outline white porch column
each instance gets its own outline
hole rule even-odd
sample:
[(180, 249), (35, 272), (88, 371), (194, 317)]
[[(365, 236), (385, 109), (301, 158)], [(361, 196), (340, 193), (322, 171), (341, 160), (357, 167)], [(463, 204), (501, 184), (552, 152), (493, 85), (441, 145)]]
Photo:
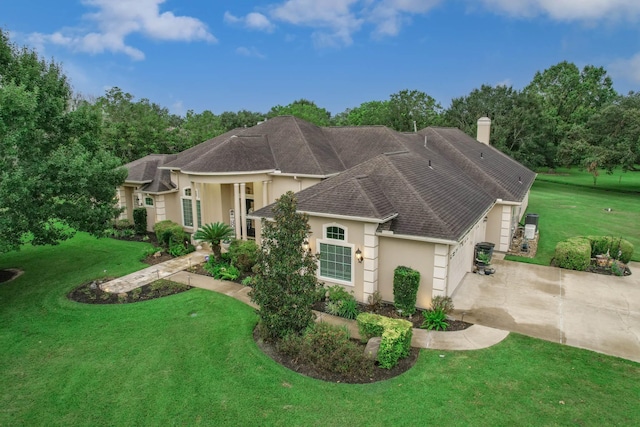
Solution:
[(240, 213), (240, 194), (239, 190), (240, 184), (238, 183), (234, 183), (234, 224), (233, 224), (235, 231), (235, 238), (238, 239), (241, 237)]
[(434, 266), (433, 279), (432, 296), (447, 296), (447, 271), (449, 255), (449, 246), (444, 244), (436, 244), (434, 254)]
[(368, 297), (378, 290), (378, 236), (375, 234), (377, 229), (377, 224), (370, 224), (364, 223), (364, 246), (363, 250), (364, 264), (364, 277), (363, 298), (366, 303)]
[(242, 239), (247, 241), (247, 231), (246, 208), (246, 185), (244, 182), (240, 184), (240, 210), (237, 216), (240, 218), (241, 224)]
[(193, 181), (190, 182), (191, 194), (192, 216), (193, 231), (196, 232), (198, 228), (197, 215), (197, 190), (196, 183)]
[(125, 188), (121, 186), (122, 187), (118, 187), (117, 193), (118, 201), (118, 207), (120, 208), (124, 208), (120, 214), (119, 218), (122, 219), (126, 219), (127, 217), (127, 207), (126, 190)]
[(267, 206), (269, 203), (269, 191), (268, 186), (271, 181), (262, 181), (262, 185), (263, 193), (262, 197), (263, 203), (262, 207)]

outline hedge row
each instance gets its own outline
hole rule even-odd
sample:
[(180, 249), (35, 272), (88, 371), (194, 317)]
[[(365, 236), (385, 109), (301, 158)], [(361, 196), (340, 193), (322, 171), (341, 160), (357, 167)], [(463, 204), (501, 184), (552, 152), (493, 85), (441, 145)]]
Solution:
[(390, 369), (397, 365), (399, 359), (409, 355), (412, 336), (412, 324), (406, 320), (400, 319), (393, 319), (380, 315), (369, 313), (360, 313), (357, 318), (359, 330), (362, 340), (366, 342), (373, 337), (382, 337), (378, 353), (378, 362), (382, 368)]
[(588, 236), (586, 237), (576, 237), (560, 242), (556, 245), (554, 258), (557, 266), (563, 268), (581, 271), (586, 270), (589, 266), (592, 258), (597, 255), (609, 253), (611, 257), (624, 263), (628, 263), (633, 255), (634, 249), (633, 244), (626, 240), (621, 238), (615, 238), (607, 236)]

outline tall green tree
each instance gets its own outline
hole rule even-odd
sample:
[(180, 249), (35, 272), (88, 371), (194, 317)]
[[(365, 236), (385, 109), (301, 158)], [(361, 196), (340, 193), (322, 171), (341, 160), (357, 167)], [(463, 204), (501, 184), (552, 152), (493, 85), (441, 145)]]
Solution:
[(601, 108), (594, 114), (590, 118), (584, 126), (574, 129), (567, 140), (559, 145), (559, 156), (564, 164), (577, 164), (584, 167), (599, 168), (612, 172), (614, 168), (620, 167), (626, 171), (635, 171), (640, 163), (640, 93), (631, 92), (626, 96), (620, 96), (609, 104)]
[(272, 109), (266, 114), (269, 119), (277, 116), (290, 115), (297, 117), (320, 126), (329, 126), (331, 123), (331, 113), (325, 109), (318, 106), (312, 101), (304, 99), (299, 99), (290, 104), (283, 106), (278, 105), (271, 108)]
[(405, 132), (409, 132), (427, 127), (441, 124), (441, 114), (443, 111), (441, 106), (435, 99), (423, 92), (415, 90), (407, 90), (405, 89), (391, 95), (388, 104), (389, 115), (388, 126), (398, 131)]
[(218, 116), (224, 133), (225, 132), (238, 128), (249, 127), (255, 126), (259, 122), (264, 120), (265, 116), (264, 114), (258, 112), (254, 112), (246, 110), (240, 110), (237, 112), (225, 111)]
[(541, 114), (539, 124), (542, 142), (537, 145), (546, 147), (544, 153), (546, 166), (553, 167), (558, 163), (557, 152), (559, 145), (568, 140), (570, 134), (578, 132), (598, 110), (612, 101), (617, 95), (613, 87), (613, 82), (603, 67), (596, 67), (588, 64), (581, 71), (575, 64), (564, 61), (541, 72), (536, 72), (532, 81), (523, 91), (529, 95), (536, 98), (541, 107)]
[(187, 148), (184, 139), (180, 137), (179, 128), (183, 120), (178, 116), (170, 114), (169, 110), (144, 98), (136, 101), (130, 93), (123, 92), (120, 88), (115, 87), (108, 90), (104, 96), (98, 98), (96, 104), (103, 112), (103, 130), (102, 139), (107, 149), (126, 163), (153, 153), (162, 154), (176, 153)]
[(445, 112), (443, 116), (445, 125), (458, 128), (475, 138), (477, 134), (477, 121), (480, 117), (487, 116), (492, 120), (490, 144), (530, 167), (536, 167), (543, 166), (546, 161), (544, 156), (540, 154), (545, 149), (538, 144), (544, 142), (539, 133), (541, 107), (535, 98), (526, 93), (515, 90), (511, 87), (482, 85), (480, 89), (473, 89), (469, 95), (453, 99), (451, 105)]
[(359, 106), (352, 109), (348, 109), (344, 112), (337, 115), (333, 118), (333, 124), (339, 126), (354, 126), (377, 125), (389, 125), (390, 120), (389, 101), (370, 101), (363, 103)]
[(262, 220), (262, 243), (256, 268), (257, 272), (253, 288), (250, 294), (252, 301), (259, 305), (259, 314), (261, 326), (270, 338), (281, 338), (289, 334), (301, 334), (314, 320), (312, 308), (318, 286), (316, 275), (317, 264), (316, 257), (304, 250), (303, 243), (310, 232), (307, 214), (296, 213), (297, 201), (293, 192), (287, 192), (278, 199), (273, 209), (274, 221)]
[(40, 59), (36, 53), (25, 48), (17, 48), (0, 29), (0, 253), (18, 249), (26, 239), (35, 245), (55, 244), (72, 236), (76, 229), (99, 235), (119, 212), (114, 204), (116, 187), (124, 181), (127, 172), (119, 168), (120, 161), (104, 150), (100, 142), (100, 122), (97, 113), (83, 105), (73, 111), (69, 109), (72, 93), (66, 77), (57, 64)]

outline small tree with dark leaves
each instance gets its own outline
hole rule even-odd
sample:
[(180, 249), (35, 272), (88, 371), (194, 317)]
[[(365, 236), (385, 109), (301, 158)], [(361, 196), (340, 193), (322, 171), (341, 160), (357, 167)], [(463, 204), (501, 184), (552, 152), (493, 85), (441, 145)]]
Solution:
[(303, 243), (310, 231), (307, 214), (296, 213), (297, 201), (292, 192), (288, 192), (279, 198), (273, 209), (274, 221), (262, 220), (262, 243), (256, 267), (255, 283), (250, 294), (252, 301), (260, 306), (258, 312), (262, 329), (268, 337), (276, 339), (292, 334), (301, 334), (314, 320), (312, 306), (316, 299), (317, 289), (319, 285), (316, 276), (316, 257), (304, 250)]

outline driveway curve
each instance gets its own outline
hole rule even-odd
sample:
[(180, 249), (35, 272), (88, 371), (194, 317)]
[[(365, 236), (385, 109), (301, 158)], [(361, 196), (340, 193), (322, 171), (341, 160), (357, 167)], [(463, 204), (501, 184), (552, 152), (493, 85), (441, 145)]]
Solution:
[(602, 275), (495, 259), (493, 263), (497, 273), (488, 276), (468, 273), (453, 294), (454, 317), (477, 324), (520, 333), (530, 336), (640, 362), (640, 263), (630, 263), (631, 276), (621, 277)]

